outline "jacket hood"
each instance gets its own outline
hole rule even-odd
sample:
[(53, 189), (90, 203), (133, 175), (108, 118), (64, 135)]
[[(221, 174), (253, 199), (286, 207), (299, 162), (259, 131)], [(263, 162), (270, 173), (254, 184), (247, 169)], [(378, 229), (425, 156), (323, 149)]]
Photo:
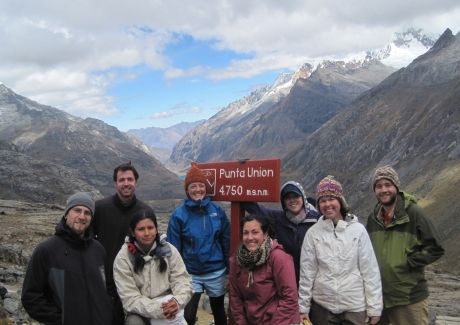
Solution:
[[(415, 204), (418, 202), (417, 201), (416, 197), (412, 195), (402, 191), (399, 191), (397, 194), (396, 205), (395, 209), (398, 211), (403, 211), (400, 209), (404, 208), (404, 210), (408, 208), (411, 204)], [(374, 208), (373, 215), (374, 217), (378, 216), (379, 213), (381, 208), (382, 208), (382, 204), (378, 201)]]
[(295, 187), (301, 194), (303, 201), (303, 205), (306, 215), (307, 215), (310, 210), (316, 211), (316, 208), (308, 202), (307, 197), (303, 188), (300, 183), (299, 183), (295, 181), (289, 181), (285, 183), (281, 186), (280, 193), (280, 198), (283, 211), (286, 211), (286, 208), (284, 204), (283, 195), (283, 191), (286, 187), (291, 186)]
[(318, 222), (318, 224), (322, 227), (326, 229), (335, 229), (335, 231), (340, 232), (344, 230), (351, 225), (359, 222), (357, 216), (352, 214), (348, 213), (344, 219), (339, 220), (336, 226), (334, 228), (333, 223), (330, 219), (326, 219), (322, 214)]
[(348, 212), (345, 218), (345, 221), (351, 224), (352, 223), (358, 222), (358, 217), (356, 215), (349, 213)]
[(284, 251), (285, 251), (283, 246), (276, 240), (278, 239), (272, 239), (271, 248), (270, 250), (272, 251), (275, 250), (280, 249)]
[(399, 194), (401, 194), (404, 199), (405, 207), (406, 208), (411, 204), (416, 204), (417, 202), (417, 201), (416, 197), (412, 195), (402, 191), (400, 191)]
[[(340, 221), (342, 221), (351, 224), (351, 223), (355, 223), (358, 222), (358, 217), (356, 215), (349, 213), (347, 213), (346, 217)], [(324, 217), (324, 215), (321, 215), (319, 219), (320, 219), (324, 221), (329, 220)]]

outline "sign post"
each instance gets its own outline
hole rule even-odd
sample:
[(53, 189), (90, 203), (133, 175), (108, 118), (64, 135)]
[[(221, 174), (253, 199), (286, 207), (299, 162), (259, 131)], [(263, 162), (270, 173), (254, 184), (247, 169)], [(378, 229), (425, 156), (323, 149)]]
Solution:
[(279, 202), (280, 174), (280, 159), (270, 159), (268, 160), (246, 160), (221, 162), (199, 163), (197, 165), (204, 173), (207, 179), (207, 194), (212, 197), (216, 201), (231, 201), (231, 255), (235, 252), (240, 240), (240, 221), (245, 212), (241, 210), (240, 202)]

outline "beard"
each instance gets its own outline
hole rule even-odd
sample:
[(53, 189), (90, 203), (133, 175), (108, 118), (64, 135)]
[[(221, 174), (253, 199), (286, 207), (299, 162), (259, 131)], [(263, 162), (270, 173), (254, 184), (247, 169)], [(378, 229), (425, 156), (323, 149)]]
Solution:
[(388, 201), (384, 202), (381, 201), (379, 197), (379, 200), (384, 207), (390, 207), (394, 205), (396, 201), (397, 195), (396, 193), (390, 195), (390, 199)]

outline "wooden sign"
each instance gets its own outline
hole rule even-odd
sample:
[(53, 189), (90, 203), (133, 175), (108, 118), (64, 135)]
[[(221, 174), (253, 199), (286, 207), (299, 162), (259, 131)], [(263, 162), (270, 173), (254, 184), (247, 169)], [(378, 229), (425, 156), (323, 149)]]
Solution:
[(267, 202), (275, 202), (279, 201), (280, 178), (280, 159), (271, 159), (269, 160), (249, 160), (205, 163), (197, 163), (198, 167), (203, 170), (208, 182), (208, 195), (212, 197), (216, 201), (244, 202), (244, 201)]

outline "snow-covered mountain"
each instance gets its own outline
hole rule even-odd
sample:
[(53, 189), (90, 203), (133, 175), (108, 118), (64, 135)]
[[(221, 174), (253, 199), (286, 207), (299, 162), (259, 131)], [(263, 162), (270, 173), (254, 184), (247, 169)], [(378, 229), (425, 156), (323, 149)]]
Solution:
[[(334, 114), (341, 107), (360, 94), (376, 85), (397, 69), (408, 64), (417, 57), (426, 52), (434, 43), (434, 38), (427, 36), (419, 29), (412, 28), (396, 34), (393, 41), (384, 48), (355, 54), (342, 60), (324, 60), (305, 64), (295, 73), (283, 73), (270, 85), (262, 86), (243, 98), (231, 103), (203, 124), (187, 133), (174, 147), (168, 166), (177, 171), (181, 166), (188, 166), (189, 160), (230, 159), (236, 154), (261, 154), (261, 150), (267, 155), (282, 154), (279, 147), (288, 149), (278, 132), (282, 132), (276, 127), (280, 124), (267, 119), (275, 118), (296, 130), (292, 124), (297, 125), (307, 134), (313, 131)], [(296, 112), (297, 116), (291, 115), (290, 120), (284, 116), (291, 109)], [(272, 136), (277, 138), (275, 149), (269, 146)], [(306, 121), (298, 121), (303, 117), (311, 119)], [(299, 91), (301, 87), (306, 87), (306, 92)], [(244, 132), (235, 138), (235, 132)], [(265, 132), (263, 136), (259, 135), (262, 128)], [(293, 90), (296, 84), (298, 86), (294, 95)], [(314, 111), (314, 121), (313, 125), (311, 118)], [(308, 124), (310, 130), (306, 130)]]
[(263, 107), (267, 107), (274, 103), (278, 102), (288, 94), (295, 83), (299, 79), (305, 79), (309, 78), (314, 68), (306, 62), (298, 71), (290, 73), (281, 73), (275, 81), (270, 85), (265, 85), (260, 87), (241, 99), (231, 103), (226, 108), (222, 110), (213, 117), (214, 121), (219, 121), (226, 120), (247, 114), (256, 109)]
[(424, 34), (422, 29), (410, 28), (402, 32), (397, 32), (392, 42), (383, 48), (375, 50), (367, 51), (365, 54), (365, 59), (370, 60), (380, 60), (383, 64), (397, 68), (405, 67), (413, 61), (417, 57), (424, 53), (435, 44), (436, 39), (438, 39), (440, 35), (428, 35)]
[(203, 124), (187, 133), (174, 148), (168, 167), (177, 171), (188, 166), (190, 161), (207, 161), (230, 160), (251, 157), (251, 159), (259, 158), (281, 157), (306, 136), (314, 131), (334, 115), (343, 107), (365, 91), (376, 85), (395, 70), (386, 66), (377, 61), (363, 61), (357, 62), (325, 61), (315, 69), (309, 64), (303, 65), (297, 72), (290, 74), (283, 74), (270, 86), (266, 86), (255, 91), (243, 98), (230, 104)]

